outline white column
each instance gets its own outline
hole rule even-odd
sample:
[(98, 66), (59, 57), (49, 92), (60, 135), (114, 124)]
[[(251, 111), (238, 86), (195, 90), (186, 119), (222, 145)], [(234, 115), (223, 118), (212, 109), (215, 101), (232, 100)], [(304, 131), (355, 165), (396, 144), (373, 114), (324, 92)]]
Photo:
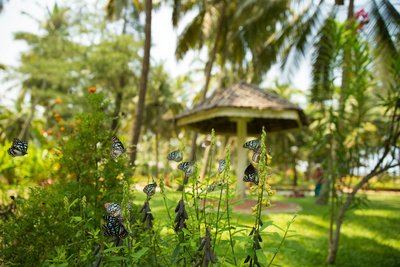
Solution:
[(240, 195), (241, 198), (245, 197), (245, 184), (243, 181), (244, 171), (246, 167), (247, 162), (247, 158), (246, 151), (243, 147), (243, 145), (246, 141), (247, 135), (247, 120), (243, 118), (239, 118), (238, 120), (237, 118), (237, 164), (236, 169), (237, 183), (238, 191)]

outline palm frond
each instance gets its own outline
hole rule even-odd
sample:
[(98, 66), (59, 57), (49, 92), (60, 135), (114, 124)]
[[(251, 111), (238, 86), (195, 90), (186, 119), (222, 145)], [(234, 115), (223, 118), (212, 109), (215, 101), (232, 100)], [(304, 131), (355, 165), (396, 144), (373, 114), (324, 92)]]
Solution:
[(312, 69), (313, 75), (313, 80), (311, 92), (311, 101), (315, 102), (319, 102), (324, 100), (329, 97), (332, 91), (332, 71), (333, 65), (335, 61), (335, 55), (336, 47), (335, 49), (337, 28), (333, 15), (326, 20), (320, 31), (318, 35), (318, 41), (315, 45), (315, 55), (313, 59), (313, 64)]
[(202, 30), (202, 26), (205, 14), (206, 14), (205, 10), (201, 10), (199, 13), (184, 30), (182, 34), (178, 38), (176, 50), (175, 55), (178, 60), (182, 59), (187, 52), (191, 49), (193, 49), (197, 47), (201, 47), (204, 38)]
[(384, 56), (384, 58), (392, 58), (398, 56), (399, 49), (396, 45), (393, 39), (393, 36), (398, 36), (400, 33), (400, 15), (397, 11), (389, 1), (382, 0), (379, 4), (374, 0), (372, 2), (370, 14), (371, 22), (369, 26), (368, 34), (373, 35), (377, 41), (376, 48), (378, 48), (380, 54)]
[[(325, 1), (321, 0), (314, 10), (303, 16), (301, 21), (294, 28), (294, 34), (292, 34), (292, 39), (287, 47), (283, 52), (282, 59), (282, 63), (281, 67), (290, 74), (293, 70), (298, 68), (300, 61), (300, 57), (304, 57), (308, 50), (311, 46), (309, 41), (312, 35), (319, 31), (319, 30), (324, 23), (325, 19), (323, 16), (322, 7), (324, 2)], [(331, 13), (332, 9), (328, 12)]]
[(181, 9), (182, 5), (181, 0), (174, 0), (173, 4), (172, 21), (173, 26), (176, 28), (180, 19), (181, 13)]

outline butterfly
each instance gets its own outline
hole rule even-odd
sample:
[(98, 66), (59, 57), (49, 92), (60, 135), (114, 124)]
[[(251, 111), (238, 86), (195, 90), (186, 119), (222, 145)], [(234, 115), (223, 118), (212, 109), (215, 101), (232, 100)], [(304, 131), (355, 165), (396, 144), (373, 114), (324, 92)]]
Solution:
[(186, 178), (191, 176), (193, 175), (194, 167), (194, 161), (189, 161), (191, 162), (183, 162), (178, 165), (178, 169), (179, 169), (185, 172), (185, 176)]
[(28, 145), (26, 141), (22, 141), (17, 138), (14, 138), (12, 146), (8, 150), (8, 154), (13, 157), (19, 156), (23, 156), (27, 154)]
[(143, 188), (143, 192), (147, 194), (146, 195), (150, 197), (151, 196), (155, 194), (155, 190), (156, 190), (157, 185), (153, 180), (153, 182), (147, 185)]
[(259, 179), (259, 177), (257, 169), (251, 164), (249, 164), (247, 168), (246, 167), (244, 174), (246, 175), (243, 177), (243, 181), (246, 182), (252, 182), (257, 185), (258, 185)]
[(259, 139), (256, 139), (249, 141), (244, 144), (243, 147), (247, 149), (253, 150), (255, 153), (258, 149), (259, 151), (260, 145), (260, 141)]
[(219, 160), (218, 173), (222, 173), (225, 169), (226, 165), (226, 161), (224, 160)]
[(256, 163), (258, 163), (259, 162), (262, 151), (260, 144), (260, 140), (259, 139), (255, 139), (250, 141), (249, 141), (244, 144), (243, 147), (251, 150), (254, 151), (252, 158), (252, 160)]
[(113, 217), (121, 217), (122, 215), (122, 210), (120, 206), (116, 203), (105, 203), (104, 206), (105, 207), (108, 214)]
[(125, 149), (123, 145), (119, 139), (115, 136), (113, 136), (112, 139), (111, 156), (114, 160), (115, 159), (121, 155), (121, 154), (125, 152)]
[(107, 222), (102, 227), (104, 231), (104, 236), (114, 236), (122, 238), (126, 237), (128, 235), (128, 231), (127, 231), (122, 223), (120, 218), (115, 217), (107, 215), (106, 215), (102, 218)]
[(182, 154), (180, 150), (175, 150), (177, 151), (173, 151), (168, 154), (167, 158), (168, 160), (172, 160), (178, 162), (182, 161), (183, 157), (182, 158)]

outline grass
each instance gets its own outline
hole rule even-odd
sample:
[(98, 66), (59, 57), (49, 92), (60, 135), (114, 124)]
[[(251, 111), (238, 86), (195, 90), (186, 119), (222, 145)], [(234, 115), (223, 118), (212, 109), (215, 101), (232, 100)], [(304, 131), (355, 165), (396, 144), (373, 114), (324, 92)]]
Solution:
[[(400, 261), (400, 200), (397, 195), (368, 194), (368, 206), (356, 209), (350, 210), (347, 215), (343, 226), (336, 266), (397, 266)], [(314, 198), (310, 197), (294, 199), (281, 196), (274, 196), (273, 201), (293, 202), (302, 206), (303, 210), (298, 215), (291, 229), (295, 231), (285, 242), (274, 263), (281, 266), (327, 266), (325, 262), (327, 254), (329, 221), (328, 208), (314, 205)], [(286, 213), (276, 214), (263, 213), (263, 221), (273, 220), (274, 223), (282, 228), (286, 227), (287, 222), (293, 218), (293, 214)], [(160, 194), (156, 194), (151, 204), (152, 210), (156, 218), (156, 224), (158, 218), (166, 218), (166, 211)], [(277, 248), (280, 239), (269, 238), (273, 232), (284, 234), (276, 227), (270, 225), (267, 229), (268, 235), (264, 237), (263, 245), (269, 248)], [(254, 221), (253, 215), (235, 213), (232, 220), (242, 225), (251, 225)], [(168, 198), (172, 201), (171, 206), (175, 206), (181, 194), (168, 192)], [(272, 252), (265, 248), (265, 253), (268, 258), (272, 258)], [(142, 194), (134, 201), (139, 204), (143, 203)], [(170, 214), (174, 214), (172, 209)]]

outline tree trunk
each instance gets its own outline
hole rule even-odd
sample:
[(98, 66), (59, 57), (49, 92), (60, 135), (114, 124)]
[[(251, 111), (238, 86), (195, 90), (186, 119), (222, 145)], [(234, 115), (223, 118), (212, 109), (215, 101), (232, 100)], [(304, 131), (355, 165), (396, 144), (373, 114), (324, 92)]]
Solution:
[(26, 140), (28, 139), (28, 135), (31, 123), (34, 117), (36, 109), (36, 105), (38, 104), (38, 99), (34, 99), (32, 95), (31, 96), (31, 109), (29, 117), (28, 117), (24, 123), (20, 132), (18, 136), (18, 139), (22, 140)]
[(156, 162), (156, 166), (155, 173), (156, 178), (158, 178), (159, 174), (159, 167), (158, 169), (159, 163), (159, 135), (158, 130), (156, 130), (155, 135), (155, 146), (156, 160), (155, 158)]
[[(115, 106), (112, 118), (111, 132), (114, 133), (115, 133), (119, 122), (120, 116), (121, 104), (122, 106), (123, 93), (122, 91), (118, 91), (116, 94), (115, 99)], [(123, 88), (122, 86), (121, 88)]]
[(139, 96), (136, 110), (135, 115), (135, 119), (133, 128), (132, 133), (132, 142), (131, 140), (132, 150), (130, 156), (130, 161), (131, 165), (135, 166), (135, 164), (137, 153), (137, 145), (139, 140), (142, 123), (144, 111), (145, 99), (147, 88), (148, 75), (149, 71), (150, 63), (151, 35), (151, 22), (152, 4), (152, 0), (145, 0), (145, 14), (146, 18), (145, 27), (145, 37), (144, 52), (142, 64), (142, 70), (141, 74), (139, 92)]

